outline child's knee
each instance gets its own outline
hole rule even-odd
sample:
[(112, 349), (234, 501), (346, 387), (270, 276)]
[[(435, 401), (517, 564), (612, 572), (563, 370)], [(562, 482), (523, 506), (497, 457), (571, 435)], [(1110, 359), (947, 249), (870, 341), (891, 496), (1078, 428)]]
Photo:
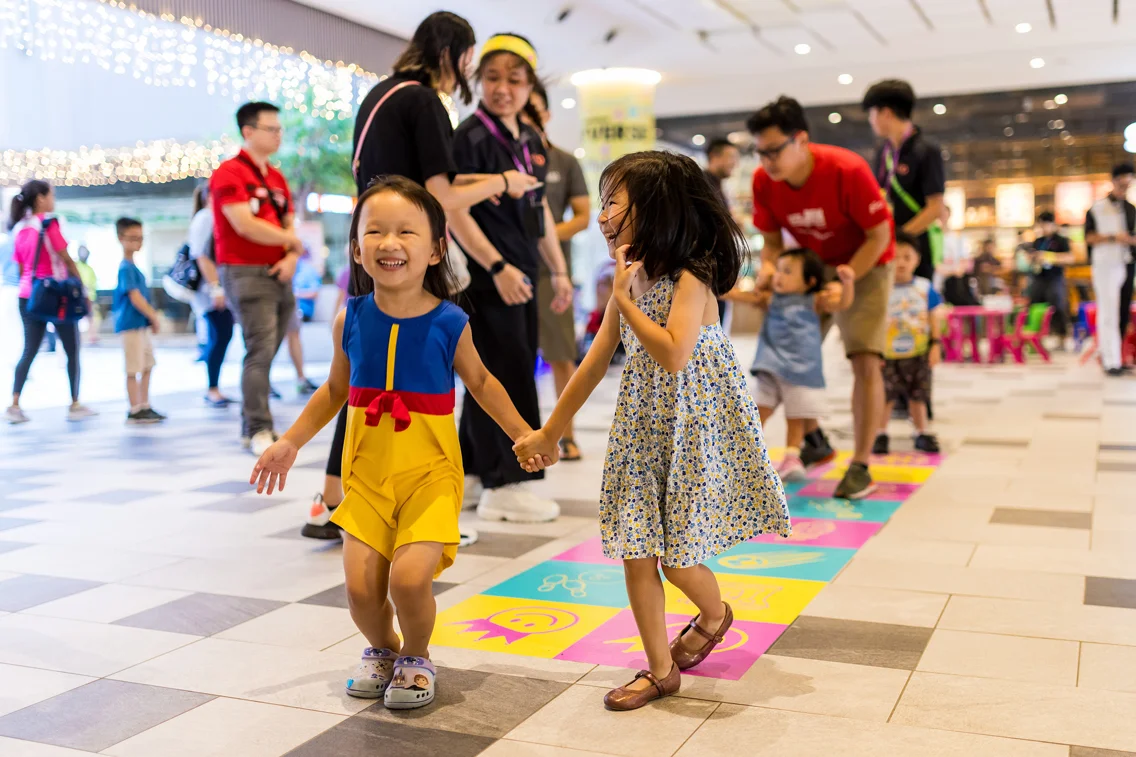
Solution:
[(652, 558), (629, 559), (624, 561), (625, 574), (631, 578), (649, 577), (653, 575), (657, 576), (659, 565), (658, 557), (650, 557)]
[(663, 565), (662, 570), (663, 574), (669, 582), (677, 584), (682, 582), (685, 577), (693, 572), (697, 566), (684, 568), (670, 567)]
[(433, 573), (422, 570), (409, 570), (404, 567), (400, 570), (398, 565), (392, 568), (390, 579), (390, 594), (396, 605), (404, 604), (407, 600), (414, 601), (432, 595)]

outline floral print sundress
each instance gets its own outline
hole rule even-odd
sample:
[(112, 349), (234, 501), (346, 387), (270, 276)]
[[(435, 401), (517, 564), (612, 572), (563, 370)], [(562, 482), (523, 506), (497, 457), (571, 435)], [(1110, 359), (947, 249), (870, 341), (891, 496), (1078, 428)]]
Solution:
[[(625, 320), (621, 319), (621, 334), (626, 356), (604, 468), (599, 514), (604, 553), (610, 559), (661, 557), (665, 567), (682, 568), (698, 565), (763, 532), (788, 536), (791, 528), (785, 493), (765, 448), (758, 412), (730, 340), (719, 325), (703, 326), (689, 362), (679, 373), (668, 373), (647, 353)], [(676, 283), (665, 276), (634, 302), (653, 321), (665, 327)]]

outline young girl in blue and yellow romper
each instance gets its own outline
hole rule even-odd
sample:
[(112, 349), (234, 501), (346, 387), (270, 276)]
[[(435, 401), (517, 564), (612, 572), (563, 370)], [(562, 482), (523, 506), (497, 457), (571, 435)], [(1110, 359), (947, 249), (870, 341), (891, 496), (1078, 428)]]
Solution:
[[(623, 560), (630, 603), (650, 666), (631, 682), (608, 693), (604, 701), (609, 709), (630, 710), (680, 690), (680, 672), (701, 663), (723, 639), (734, 618), (730, 606), (723, 602), (715, 575), (702, 563), (760, 533), (789, 534), (790, 525), (784, 492), (764, 446), (758, 412), (728, 337), (720, 326), (716, 299), (733, 288), (741, 268), (742, 234), (694, 161), (686, 157), (662, 152), (643, 152), (615, 160), (602, 174), (599, 223), (616, 264), (612, 295), (600, 331), (543, 429), (521, 440), (514, 449), (524, 468), (537, 470), (553, 459), (566, 421), (574, 416), (601, 380), (621, 338), (627, 352), (604, 469), (600, 506), (600, 524), (605, 557)], [(700, 610), (698, 616), (668, 642), (659, 560), (664, 576)]]
[[(336, 346), (328, 381), (317, 390), (293, 426), (259, 458), (251, 476), (259, 492), (282, 489), (299, 450), (348, 403), (342, 479), (345, 497), (332, 519), (344, 532), (344, 565), (349, 606), (353, 620), (370, 645), (347, 683), (347, 694), (367, 698), (384, 697), (387, 708), (407, 709), (426, 705), (434, 699), (435, 671), (427, 653), (436, 613), (431, 581), (453, 563), (459, 539), (458, 522), (463, 492), (463, 469), (454, 416), (454, 375), (513, 440), (531, 432), (496, 379), (485, 368), (475, 349), (464, 312), (447, 298), (452, 278), (446, 263), (445, 215), (442, 207), (423, 187), (403, 177), (379, 178), (360, 198), (352, 217), (350, 237), (354, 291), (364, 294), (351, 299), (333, 322)], [(396, 611), (403, 639), (401, 643), (392, 623)]]

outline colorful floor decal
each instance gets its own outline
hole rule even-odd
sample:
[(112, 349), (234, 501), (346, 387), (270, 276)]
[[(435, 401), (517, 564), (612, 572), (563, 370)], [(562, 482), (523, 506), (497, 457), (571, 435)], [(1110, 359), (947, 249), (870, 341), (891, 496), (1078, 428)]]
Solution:
[[(939, 454), (899, 453), (873, 458), (872, 472), (879, 488), (867, 499), (856, 504), (831, 497), (850, 456), (842, 452), (833, 464), (814, 471), (809, 481), (786, 486), (794, 531), (788, 539), (764, 534), (734, 547), (706, 563), (718, 576), (724, 599), (732, 605), (736, 620), (726, 639), (702, 665), (688, 674), (735, 680), (741, 677), (861, 548), (934, 471), (941, 461)], [(433, 644), (639, 669), (647, 665), (629, 605), (621, 563), (604, 557), (600, 539), (590, 539), (439, 614)], [(664, 582), (670, 635), (675, 635), (698, 610), (672, 585)], [(782, 450), (770, 450), (771, 458), (779, 460)]]

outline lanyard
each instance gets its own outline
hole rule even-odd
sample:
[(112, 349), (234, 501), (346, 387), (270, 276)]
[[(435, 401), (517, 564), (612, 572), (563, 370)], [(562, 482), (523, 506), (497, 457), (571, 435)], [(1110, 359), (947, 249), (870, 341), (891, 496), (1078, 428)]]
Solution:
[(511, 146), (492, 119), (479, 108), (475, 114), (487, 129), (506, 150), (518, 171), (531, 175), (535, 174), (530, 152), (527, 144), (522, 143), (522, 149), (525, 160), (524, 164), (519, 160)]
[(896, 169), (896, 165), (899, 155), (907, 141), (914, 135), (914, 128), (912, 125), (905, 133), (898, 147), (894, 147), (889, 139), (885, 142), (884, 151), (885, 164), (887, 171), (887, 177), (884, 186), (891, 185), (895, 177)]

